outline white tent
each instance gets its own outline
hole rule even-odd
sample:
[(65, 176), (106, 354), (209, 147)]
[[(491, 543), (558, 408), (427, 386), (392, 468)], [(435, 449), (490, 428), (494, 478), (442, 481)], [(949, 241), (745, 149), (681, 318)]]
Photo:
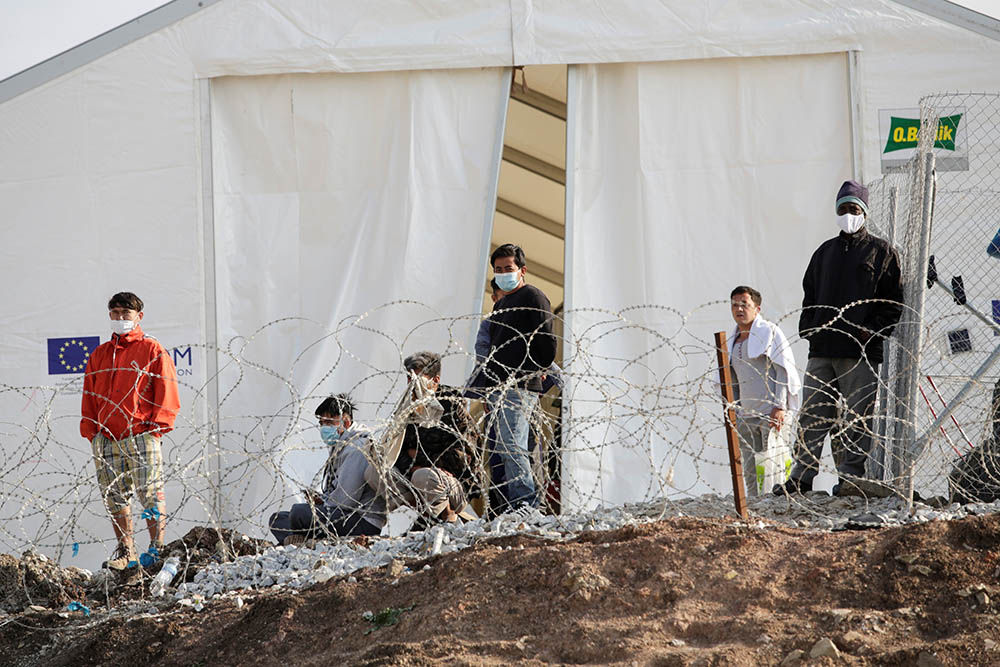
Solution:
[[(102, 305), (113, 291), (133, 290), (147, 300), (146, 328), (174, 351), (184, 383), (182, 416), (168, 446), (174, 470), (193, 480), (170, 529), (180, 533), (206, 516), (259, 521), (292, 489), (267, 487), (277, 468), (300, 480), (316, 468), (315, 433), (300, 430), (321, 394), (351, 388), (364, 402), (362, 419), (377, 421), (398, 387), (399, 357), (422, 346), (450, 351), (444, 380), (458, 383), (467, 369), (475, 314), (480, 310), (495, 211), (500, 166), (514, 164), (503, 144), (512, 66), (568, 65), (565, 156), (527, 155), (565, 170), (565, 216), (506, 208), (552, 238), (536, 243), (553, 303), (566, 302), (568, 336), (584, 335), (595, 371), (646, 387), (704, 371), (679, 367), (677, 346), (728, 327), (726, 307), (698, 307), (726, 297), (734, 283), (759, 285), (769, 313), (789, 313), (799, 304), (799, 280), (812, 248), (831, 234), (831, 202), (839, 181), (879, 174), (879, 109), (915, 107), (921, 95), (950, 89), (995, 90), (1000, 63), (999, 22), (940, 0), (774, 0), (764, 3), (517, 0), (359, 1), (254, 0), (178, 0), (0, 83), (0, 199), (5, 317), (0, 326), (0, 443), (6, 463), (1, 484), (4, 549), (32, 541), (58, 557), (92, 564), (106, 549), (94, 540), (109, 533), (97, 499), (87, 445), (77, 435), (80, 374), (49, 372), (48, 343), (59, 338), (106, 336)], [(725, 491), (722, 450), (694, 437), (689, 452), (676, 434), (633, 426), (645, 413), (619, 414), (582, 385), (568, 399), (574, 417), (599, 416), (597, 430), (568, 433), (563, 499), (571, 507), (639, 499), (660, 491), (664, 474), (679, 492)], [(689, 316), (677, 340), (677, 316), (661, 309), (638, 309), (629, 321), (651, 325), (651, 334), (589, 336), (605, 324), (585, 308), (618, 310), (630, 305), (665, 305)], [(637, 366), (619, 363), (664, 337), (671, 342)], [(530, 154), (531, 132), (514, 139)]]

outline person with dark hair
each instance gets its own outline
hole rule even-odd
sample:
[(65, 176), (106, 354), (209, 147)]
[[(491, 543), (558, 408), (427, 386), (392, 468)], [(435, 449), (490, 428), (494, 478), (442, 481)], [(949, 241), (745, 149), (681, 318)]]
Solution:
[(320, 427), (320, 436), (330, 450), (322, 472), (322, 493), (304, 489), (308, 502), (294, 504), (290, 510), (276, 512), (269, 518), (269, 528), (281, 545), (301, 544), (307, 539), (325, 535), (347, 536), (380, 534), (386, 520), (385, 501), (365, 482), (364, 475), (369, 463), (367, 457), (370, 433), (354, 421), (356, 406), (348, 394), (341, 393), (324, 399), (314, 412)]
[(756, 496), (759, 490), (755, 454), (765, 452), (768, 434), (771, 429), (780, 431), (788, 415), (799, 407), (801, 384), (790, 345), (781, 329), (761, 316), (762, 295), (751, 287), (741, 285), (731, 291), (731, 313), (736, 324), (730, 343), (730, 364), (733, 370), (737, 420), (735, 425), (740, 439), (743, 476), (747, 495)]
[(521, 513), (529, 511), (539, 503), (529, 457), (529, 423), (542, 389), (542, 380), (555, 360), (557, 346), (552, 327), (552, 310), (548, 299), (538, 288), (525, 282), (527, 270), (525, 254), (519, 246), (507, 243), (495, 249), (490, 258), (497, 285), (506, 294), (495, 305), (490, 318), (490, 352), (484, 373), (490, 392), (488, 398), (491, 425), (496, 431), (498, 452), (504, 464), (505, 494), (511, 510)]
[(135, 494), (143, 507), (151, 543), (144, 559), (159, 559), (164, 546), (165, 504), (163, 481), (162, 437), (171, 431), (180, 408), (176, 370), (171, 356), (158, 341), (144, 333), (139, 324), (144, 315), (142, 299), (130, 292), (121, 292), (112, 296), (107, 304), (112, 333), (110, 340), (98, 346), (88, 360), (85, 371), (81, 407), (80, 434), (91, 443), (101, 495), (110, 514), (118, 544), (115, 554), (104, 564), (108, 569), (122, 570), (135, 564), (138, 560), (133, 537), (131, 498)]
[(866, 463), (872, 444), (872, 418), (878, 383), (878, 368), (883, 359), (883, 343), (890, 336), (902, 313), (903, 293), (898, 253), (888, 242), (870, 233), (866, 226), (869, 192), (865, 186), (851, 180), (843, 183), (836, 196), (835, 211), (840, 234), (822, 244), (813, 254), (803, 279), (804, 299), (799, 324), (799, 334), (810, 342), (795, 466), (787, 483), (772, 488), (775, 495), (810, 491), (818, 470), (825, 437), (838, 422), (837, 407), (841, 397), (847, 402), (841, 438), (835, 438), (832, 444), (839, 480), (833, 490), (834, 495), (855, 495), (861, 492), (855, 482), (865, 476)]
[(461, 391), (457, 388), (440, 385), (441, 356), (424, 350), (404, 359), (404, 367), (407, 372), (407, 389), (393, 416), (393, 421), (383, 441), (385, 452), (371, 457), (383, 462), (369, 467), (367, 481), (388, 499), (390, 508), (404, 504), (417, 509), (424, 521), (456, 521), (466, 507), (468, 494), (477, 486), (474, 462), (479, 459), (480, 436), (474, 427)]

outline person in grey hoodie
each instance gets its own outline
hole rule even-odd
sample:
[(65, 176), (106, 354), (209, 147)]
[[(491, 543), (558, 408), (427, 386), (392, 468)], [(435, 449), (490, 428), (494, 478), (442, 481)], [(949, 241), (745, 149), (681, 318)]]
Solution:
[(300, 543), (306, 539), (331, 534), (340, 536), (379, 535), (386, 521), (385, 501), (365, 481), (364, 476), (369, 464), (368, 457), (370, 432), (354, 423), (355, 406), (348, 394), (339, 394), (325, 399), (316, 409), (322, 439), (331, 449), (323, 470), (323, 492), (304, 490), (308, 502), (294, 504), (290, 510), (272, 514), (268, 525), (280, 545)]

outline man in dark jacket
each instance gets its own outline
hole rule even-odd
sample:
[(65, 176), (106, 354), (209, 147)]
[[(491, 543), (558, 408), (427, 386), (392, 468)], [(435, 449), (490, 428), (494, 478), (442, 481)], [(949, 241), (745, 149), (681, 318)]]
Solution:
[(496, 429), (496, 445), (504, 466), (506, 497), (514, 510), (529, 511), (539, 503), (531, 469), (529, 453), (529, 420), (537, 405), (543, 377), (554, 362), (557, 348), (552, 328), (552, 313), (550, 303), (541, 290), (525, 282), (526, 268), (525, 254), (519, 246), (505, 243), (492, 253), (491, 262), (497, 285), (506, 295), (495, 304), (490, 320), (490, 354), (485, 370), (486, 383), (491, 389), (488, 399), (492, 426)]
[(871, 420), (877, 389), (877, 371), (883, 355), (883, 342), (892, 332), (902, 313), (903, 296), (898, 255), (888, 242), (871, 234), (865, 226), (868, 210), (868, 189), (854, 181), (846, 181), (839, 190), (836, 201), (837, 223), (842, 231), (838, 236), (823, 243), (813, 254), (803, 280), (804, 298), (798, 333), (810, 343), (802, 410), (799, 421), (800, 433), (795, 465), (787, 482), (773, 488), (775, 494), (810, 491), (818, 470), (824, 439), (838, 420), (837, 407), (841, 396), (846, 400), (847, 410), (841, 417), (845, 422), (841, 436), (832, 442), (839, 480), (834, 489), (834, 495), (845, 495), (858, 492), (850, 480), (863, 477), (872, 442)]

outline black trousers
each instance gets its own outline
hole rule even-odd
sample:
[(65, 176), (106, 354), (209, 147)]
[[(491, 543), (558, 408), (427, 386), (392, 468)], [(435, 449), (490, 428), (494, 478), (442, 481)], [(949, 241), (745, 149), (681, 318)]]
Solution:
[(345, 511), (338, 507), (319, 505), (314, 506), (307, 503), (293, 504), (291, 511), (280, 511), (271, 515), (268, 526), (280, 545), (289, 536), (295, 534), (308, 538), (322, 537), (327, 535), (346, 536), (368, 535), (372, 536), (381, 534), (381, 529), (364, 519), (361, 514)]

